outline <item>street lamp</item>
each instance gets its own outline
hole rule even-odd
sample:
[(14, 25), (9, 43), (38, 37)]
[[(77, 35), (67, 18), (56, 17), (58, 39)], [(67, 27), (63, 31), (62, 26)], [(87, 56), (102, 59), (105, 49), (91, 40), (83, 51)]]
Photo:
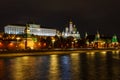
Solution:
[(76, 38), (74, 38), (74, 43), (73, 41), (74, 47), (74, 49), (77, 45), (77, 41), (78, 42)]
[(52, 45), (54, 49), (54, 45), (55, 39), (52, 39)]
[(20, 37), (18, 37), (16, 38), (17, 42), (17, 45), (16, 46), (18, 50), (18, 42), (20, 39)]

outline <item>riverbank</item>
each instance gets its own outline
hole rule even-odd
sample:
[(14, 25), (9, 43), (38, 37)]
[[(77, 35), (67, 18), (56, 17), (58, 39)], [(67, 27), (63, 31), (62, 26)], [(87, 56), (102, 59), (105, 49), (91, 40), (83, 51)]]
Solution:
[(0, 57), (9, 57), (13, 56), (11, 57), (18, 56), (35, 56), (42, 55), (46, 55), (59, 54), (57, 55), (62, 54), (65, 55), (63, 54), (77, 53), (92, 52), (101, 52), (105, 51), (103, 52), (112, 51), (120, 51), (120, 49), (116, 48), (103, 48), (99, 49), (87, 48), (72, 48), (64, 49), (56, 48), (54, 49), (48, 49), (34, 50), (29, 50), (15, 51), (1, 51), (0, 53)]
[(55, 48), (53, 49), (47, 49), (33, 50), (10, 50), (0, 51), (0, 53), (28, 53), (41, 52), (54, 52), (54, 51), (58, 52), (56, 51), (60, 52), (61, 50), (61, 52), (70, 51), (86, 51), (84, 52), (93, 51), (104, 51), (102, 50), (106, 51), (119, 50), (120, 50), (119, 48)]

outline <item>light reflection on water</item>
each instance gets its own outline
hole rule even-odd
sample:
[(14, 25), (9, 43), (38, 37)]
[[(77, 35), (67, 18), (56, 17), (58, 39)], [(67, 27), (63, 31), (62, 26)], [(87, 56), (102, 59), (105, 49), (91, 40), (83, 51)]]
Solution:
[(60, 66), (61, 76), (61, 80), (71, 80), (71, 64), (69, 55), (62, 55), (64, 56), (60, 56)]
[(53, 54), (55, 55), (33, 56), (16, 57), (2, 58), (0, 60), (0, 80), (120, 80), (120, 53), (119, 51), (107, 52), (103, 51), (101, 52), (95, 52), (77, 53), (73, 53), (65, 55), (61, 55)]
[(80, 80), (80, 68), (79, 63), (80, 65), (80, 59), (79, 54), (75, 53), (73, 53), (69, 56), (71, 56), (71, 72), (73, 72), (71, 76), (72, 80)]
[(50, 58), (50, 65), (49, 63), (50, 68), (49, 70), (49, 74), (48, 77), (49, 75), (49, 80), (59, 80), (60, 78), (60, 72), (58, 60), (58, 55), (51, 55)]
[(30, 76), (32, 80), (33, 75), (34, 76), (35, 76), (34, 71), (35, 73), (35, 65), (34, 61), (35, 63), (35, 58), (33, 58), (25, 56), (26, 57), (20, 57), (13, 59), (15, 60), (10, 60), (10, 61), (12, 65), (10, 65), (10, 72), (13, 72), (10, 74), (13, 79), (14, 80), (28, 80)]

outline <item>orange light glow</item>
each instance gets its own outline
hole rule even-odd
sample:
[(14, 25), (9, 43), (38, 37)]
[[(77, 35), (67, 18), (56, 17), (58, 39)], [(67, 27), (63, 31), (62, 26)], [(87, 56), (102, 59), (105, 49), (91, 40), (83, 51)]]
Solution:
[(3, 46), (2, 42), (0, 42), (0, 47)]
[(46, 43), (44, 43), (43, 45), (45, 48), (46, 44)]

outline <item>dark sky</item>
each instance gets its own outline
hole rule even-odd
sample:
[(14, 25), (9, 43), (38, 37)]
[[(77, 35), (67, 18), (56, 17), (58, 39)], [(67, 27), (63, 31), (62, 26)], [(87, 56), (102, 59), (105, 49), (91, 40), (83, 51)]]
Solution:
[(63, 28), (67, 26), (70, 19), (75, 23), (80, 33), (88, 32), (88, 33), (92, 34), (96, 33), (97, 29), (103, 34), (109, 34), (111, 35), (115, 33), (119, 35), (120, 33), (120, 4), (120, 0), (1, 0), (0, 3), (0, 26), (2, 30), (3, 28), (3, 26), (9, 24), (25, 24), (28, 22), (33, 22), (47, 27), (48, 28), (54, 28), (62, 30)]

